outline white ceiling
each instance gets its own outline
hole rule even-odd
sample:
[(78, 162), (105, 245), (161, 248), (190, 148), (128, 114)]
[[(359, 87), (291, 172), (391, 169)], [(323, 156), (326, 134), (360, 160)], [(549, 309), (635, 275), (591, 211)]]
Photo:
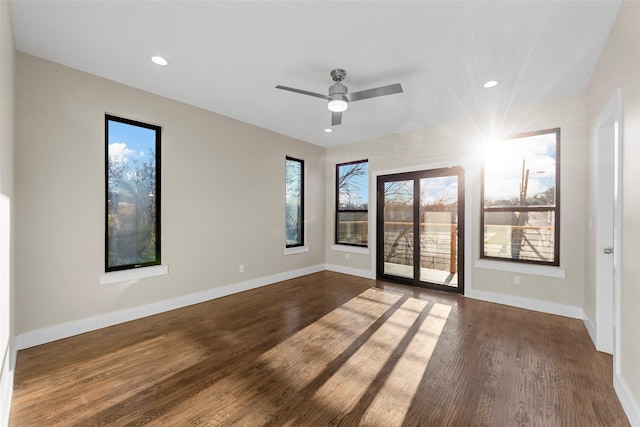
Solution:
[[(18, 50), (325, 147), (349, 143), (395, 133), (473, 114), (581, 91), (587, 85), (618, 10), (620, 1), (512, 1), (372, 2), (170, 1), (47, 1), (13, 0), (11, 4), (16, 46)], [(360, 101), (351, 105), (332, 134), (322, 132), (331, 123), (325, 100), (274, 89), (279, 84), (325, 94), (332, 82), (329, 71), (340, 66), (348, 71), (344, 82), (351, 92), (400, 82), (405, 93)], [(171, 63), (165, 69), (148, 61), (151, 55), (164, 55)], [(483, 89), (482, 84), (488, 80), (500, 81), (494, 89)]]

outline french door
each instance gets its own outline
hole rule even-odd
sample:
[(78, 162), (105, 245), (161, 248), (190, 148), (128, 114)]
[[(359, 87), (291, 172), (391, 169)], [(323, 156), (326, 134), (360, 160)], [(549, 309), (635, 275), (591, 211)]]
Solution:
[(464, 171), (459, 167), (437, 169), (381, 176), (377, 177), (377, 277), (381, 279), (423, 287), (462, 293), (464, 288), (464, 240)]

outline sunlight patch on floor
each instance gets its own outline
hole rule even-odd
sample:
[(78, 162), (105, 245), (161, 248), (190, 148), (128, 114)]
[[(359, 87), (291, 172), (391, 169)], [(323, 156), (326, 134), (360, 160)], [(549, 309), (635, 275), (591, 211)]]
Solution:
[(375, 423), (376, 419), (385, 420), (389, 419), (388, 413), (392, 412), (398, 415), (393, 419), (403, 419), (407, 412), (428, 365), (430, 358), (434, 351), (451, 310), (450, 306), (436, 303), (431, 309), (419, 329), (412, 338), (402, 355), (393, 368), (384, 385), (371, 404), (363, 420), (364, 423)]
[(408, 299), (373, 335), (367, 342), (363, 344), (353, 356), (336, 372), (334, 376), (319, 389), (314, 398), (317, 404), (332, 407), (337, 411), (344, 412), (349, 412), (357, 405), (374, 382), (387, 363), (394, 363), (391, 359), (410, 327), (414, 323), (422, 309), (426, 307), (427, 301), (412, 299)]
[[(349, 422), (359, 420), (375, 424), (393, 412), (402, 421), (409, 408), (451, 310), (450, 306), (409, 297), (403, 294), (370, 288), (288, 338), (217, 381), (215, 386), (202, 390), (197, 398), (175, 409), (173, 413), (187, 411), (215, 423), (266, 424), (286, 425), (289, 421), (296, 425), (315, 425), (333, 419)], [(205, 406), (199, 407), (196, 402), (222, 401), (232, 399), (236, 405), (247, 405), (253, 408), (252, 413), (243, 414), (241, 418), (231, 409), (219, 409), (212, 415)], [(296, 419), (282, 418), (279, 414), (288, 413), (291, 408), (296, 408)], [(164, 421), (171, 421), (171, 415), (164, 416)]]
[[(236, 402), (243, 402), (262, 409), (253, 415), (262, 420), (259, 424), (265, 422), (264, 415), (278, 412), (278, 404), (285, 405), (300, 398), (300, 393), (307, 388), (315, 388), (314, 381), (319, 381), (333, 369), (333, 364), (343, 356), (352, 352), (351, 347), (359, 347), (358, 339), (396, 303), (402, 299), (403, 295), (371, 288), (327, 314), (261, 355), (256, 355), (256, 359), (243, 369), (232, 372), (216, 383), (215, 393), (203, 389), (197, 400), (204, 402), (211, 400), (216, 401), (231, 398)], [(211, 421), (217, 423), (226, 423), (235, 422), (231, 410), (217, 412)], [(271, 391), (273, 387), (280, 389), (282, 384), (296, 384), (286, 394), (279, 397), (273, 395)], [(188, 408), (181, 406), (178, 410), (188, 410), (193, 411), (193, 407)], [(251, 417), (247, 414), (248, 419), (242, 419), (242, 423), (248, 422)]]

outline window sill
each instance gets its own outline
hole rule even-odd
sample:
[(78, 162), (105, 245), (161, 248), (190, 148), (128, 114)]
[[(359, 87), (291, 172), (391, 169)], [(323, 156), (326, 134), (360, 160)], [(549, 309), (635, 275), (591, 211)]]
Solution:
[(110, 272), (102, 274), (100, 278), (100, 284), (103, 285), (135, 280), (169, 274), (168, 273), (168, 265), (159, 265), (157, 266), (143, 267), (141, 268), (126, 270)]
[(291, 255), (296, 254), (309, 252), (309, 247), (307, 246), (299, 246), (297, 247), (285, 248), (284, 251), (284, 255)]
[(559, 267), (526, 264), (480, 259), (475, 262), (475, 268), (487, 269), (517, 273), (534, 275), (564, 279), (566, 276), (566, 270)]
[(346, 252), (362, 254), (369, 254), (369, 248), (367, 247), (362, 247), (346, 245), (338, 244), (332, 244), (331, 246), (331, 250)]

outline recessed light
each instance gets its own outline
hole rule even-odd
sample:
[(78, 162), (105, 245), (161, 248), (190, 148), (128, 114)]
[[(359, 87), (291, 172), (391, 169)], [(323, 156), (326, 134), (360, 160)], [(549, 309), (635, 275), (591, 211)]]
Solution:
[(493, 87), (497, 86), (498, 82), (494, 80), (490, 80), (492, 81), (488, 81), (482, 86), (485, 88), (493, 88)]
[(168, 65), (168, 62), (164, 57), (160, 56), (153, 56), (152, 58), (151, 56), (151, 61), (156, 64), (161, 66), (165, 66)]
[(324, 131), (325, 133), (329, 133), (333, 132), (333, 129), (331, 128), (325, 128)]

